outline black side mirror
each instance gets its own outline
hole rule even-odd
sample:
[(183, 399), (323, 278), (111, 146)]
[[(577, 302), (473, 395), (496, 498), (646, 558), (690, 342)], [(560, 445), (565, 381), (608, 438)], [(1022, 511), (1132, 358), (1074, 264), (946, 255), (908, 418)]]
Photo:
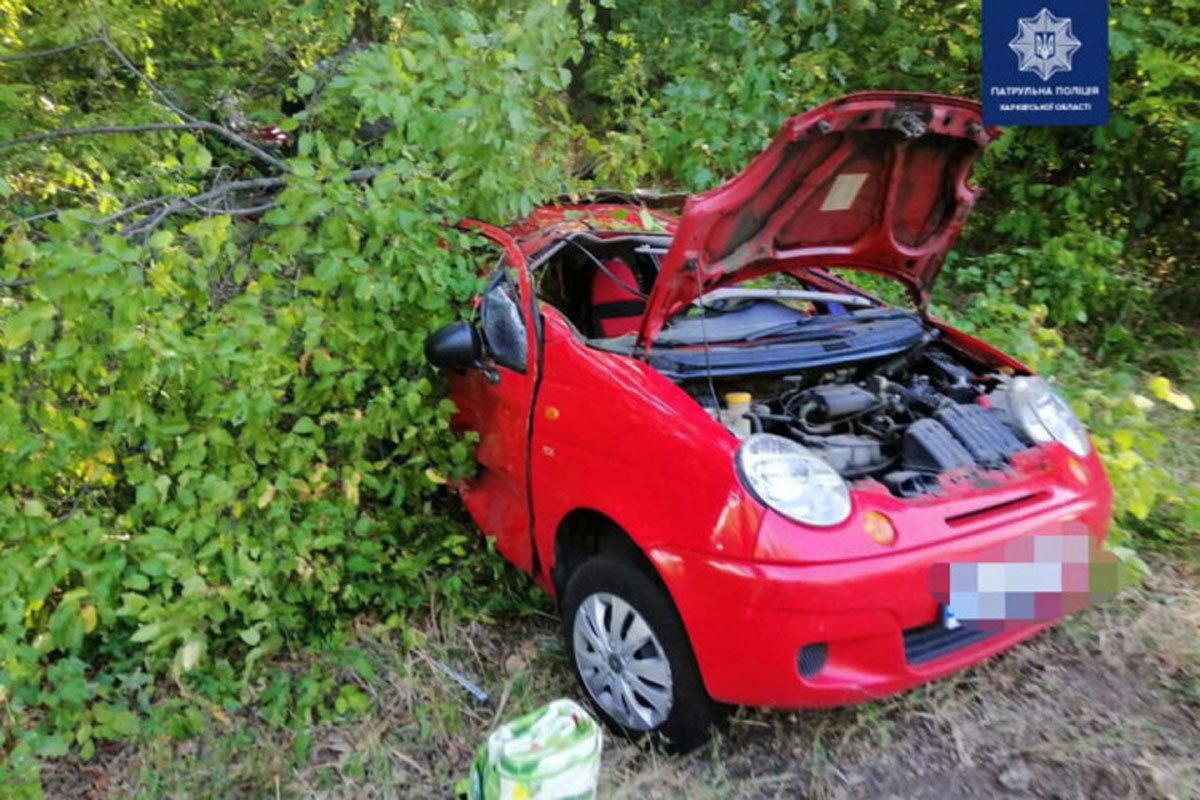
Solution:
[(499, 379), (498, 371), (484, 364), (483, 357), (484, 351), (482, 338), (479, 332), (470, 322), (458, 321), (446, 325), (437, 330), (426, 339), (424, 350), (427, 361), (431, 364), (440, 368), (460, 369), (477, 368), (481, 370), (490, 383), (497, 383)]
[(425, 342), (424, 350), (427, 361), (433, 365), (442, 368), (465, 369), (476, 365), (482, 359), (483, 349), (480, 333), (470, 322), (458, 321), (443, 326), (430, 335)]

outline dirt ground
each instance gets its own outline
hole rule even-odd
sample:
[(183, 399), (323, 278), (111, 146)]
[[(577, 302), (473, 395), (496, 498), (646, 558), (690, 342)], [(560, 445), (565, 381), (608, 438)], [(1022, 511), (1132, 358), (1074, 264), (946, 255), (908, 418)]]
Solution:
[[(1200, 568), (1194, 555), (1153, 559), (1154, 572), (1145, 582), (982, 665), (895, 698), (851, 708), (795, 713), (739, 709), (709, 747), (683, 758), (668, 757), (606, 736), (602, 775), (602, 798), (1018, 798), (1200, 798)], [(104, 797), (433, 798), (450, 796), (488, 728), (556, 696), (578, 696), (557, 641), (557, 623), (549, 614), (516, 623), (431, 624), (419, 645), (403, 648), (386, 636), (363, 633), (376, 673), (373, 681), (346, 674), (373, 698), (374, 710), (352, 722), (311, 726), (304, 733), (271, 727), (248, 710), (224, 727), (213, 722), (210, 734), (177, 743), (165, 737), (141, 745), (107, 747), (89, 764), (60, 761), (44, 775), (48, 797)], [(432, 658), (455, 665), (491, 694), (487, 703), (478, 703), (433, 668)], [(301, 735), (312, 737), (306, 749), (297, 744)]]

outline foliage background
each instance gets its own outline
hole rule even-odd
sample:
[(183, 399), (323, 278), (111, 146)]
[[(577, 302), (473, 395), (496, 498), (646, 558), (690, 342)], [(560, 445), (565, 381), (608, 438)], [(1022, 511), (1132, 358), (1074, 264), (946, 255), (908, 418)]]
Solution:
[[(698, 3), (685, 15), (671, 2), (401, 3), (396, 0), (78, 2), (0, 0), (0, 143), (55, 130), (167, 124), (173, 129), (73, 136), (0, 147), (0, 716), (0, 782), (37, 793), (37, 758), (93, 754), (97, 742), (162, 730), (188, 736), (195, 704), (219, 714), (263, 699), (263, 665), (277, 653), (337, 645), (354, 619), (400, 628), (433, 597), (479, 615), (521, 607), (527, 592), (476, 540), (437, 486), (468, 468), (469, 446), (447, 434), (448, 408), (420, 354), (425, 333), (459, 313), (495, 256), (444, 224), (466, 216), (508, 222), (549, 198), (594, 187), (704, 190), (738, 171), (787, 116), (849, 91), (883, 88), (979, 94), (978, 4), (848, 0)], [(935, 311), (1057, 378), (1092, 426), (1118, 492), (1115, 543), (1125, 551), (1196, 538), (1200, 495), (1172, 479), (1169, 428), (1192, 404), (1172, 383), (1195, 381), (1196, 290), (1200, 287), (1200, 1), (1111, 2), (1112, 121), (1104, 128), (1009, 129), (975, 173), (988, 191), (941, 280)], [(287, 722), (355, 710), (355, 694), (301, 685), (271, 699)], [(296, 144), (259, 155), (227, 133), (274, 124), (290, 132)]]

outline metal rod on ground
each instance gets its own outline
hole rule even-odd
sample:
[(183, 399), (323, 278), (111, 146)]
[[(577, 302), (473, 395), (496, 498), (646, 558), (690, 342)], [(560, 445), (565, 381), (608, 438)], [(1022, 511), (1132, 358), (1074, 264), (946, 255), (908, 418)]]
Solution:
[(488, 693), (467, 678), (461, 673), (444, 663), (423, 653), (421, 654), (437, 669), (456, 683), (480, 703), (486, 703), (490, 700)]

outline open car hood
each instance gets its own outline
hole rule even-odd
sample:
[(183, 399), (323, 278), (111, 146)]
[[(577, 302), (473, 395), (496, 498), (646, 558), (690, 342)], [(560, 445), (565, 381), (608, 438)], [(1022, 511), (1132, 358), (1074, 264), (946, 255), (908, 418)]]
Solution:
[(882, 274), (905, 283), (922, 305), (928, 298), (930, 286), (980, 191), (966, 183), (974, 160), (999, 131), (984, 127), (979, 103), (951, 97), (899, 92), (872, 92), (849, 95), (787, 120), (768, 147), (740, 173), (716, 189), (688, 198), (676, 233), (649, 297), (638, 341), (647, 348), (668, 319), (705, 291), (772, 272), (809, 267), (844, 267)]

